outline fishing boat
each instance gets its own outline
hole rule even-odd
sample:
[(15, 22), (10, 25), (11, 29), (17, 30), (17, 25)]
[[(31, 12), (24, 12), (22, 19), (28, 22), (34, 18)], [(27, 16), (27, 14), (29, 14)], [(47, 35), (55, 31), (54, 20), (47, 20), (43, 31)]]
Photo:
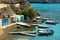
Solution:
[(57, 21), (48, 20), (47, 19), (46, 24), (54, 24), (55, 26), (56, 22)]
[(40, 20), (41, 17), (39, 16), (35, 18), (36, 20)]
[(38, 25), (38, 28), (50, 28), (46, 25)]
[(38, 29), (39, 27), (38, 31), (39, 35), (46, 36), (51, 35), (55, 32), (54, 31), (49, 29), (48, 25), (37, 25), (39, 26)]
[(39, 34), (40, 36), (44, 36), (53, 35), (54, 31), (52, 30), (39, 30)]
[[(54, 31), (52, 30), (40, 30), (37, 32), (38, 34), (38, 36), (49, 36), (54, 34)], [(37, 33), (35, 32), (31, 33), (29, 34), (35, 34)]]

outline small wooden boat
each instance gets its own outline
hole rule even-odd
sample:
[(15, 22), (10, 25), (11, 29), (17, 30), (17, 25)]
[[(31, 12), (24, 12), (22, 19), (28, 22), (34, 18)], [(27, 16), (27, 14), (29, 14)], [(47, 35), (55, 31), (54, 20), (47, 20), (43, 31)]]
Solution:
[[(54, 34), (54, 31), (52, 30), (39, 30), (38, 33), (39, 36), (49, 36)], [(36, 34), (36, 32), (32, 33), (29, 34)]]
[(47, 19), (46, 24), (54, 24), (55, 26), (56, 22), (54, 21), (48, 20)]
[(46, 25), (38, 25), (38, 28), (50, 28)]
[(54, 31), (52, 30), (39, 30), (39, 34), (40, 36), (44, 36), (53, 35)]
[(41, 31), (44, 30), (49, 30), (47, 29), (41, 28), (37, 29)]
[(44, 21), (40, 19), (35, 19), (31, 20), (34, 22), (38, 22), (39, 24), (39, 22), (43, 23)]
[(40, 23), (44, 23), (44, 21), (42, 20), (36, 20), (37, 23), (42, 22)]
[(41, 17), (39, 16), (35, 18), (36, 20), (40, 20)]

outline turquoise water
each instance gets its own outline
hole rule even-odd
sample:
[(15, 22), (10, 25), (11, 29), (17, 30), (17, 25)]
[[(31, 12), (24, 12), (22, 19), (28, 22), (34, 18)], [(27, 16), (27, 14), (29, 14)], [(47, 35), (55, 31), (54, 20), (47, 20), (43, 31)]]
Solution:
[(47, 17), (52, 19), (53, 20), (59, 21), (60, 23), (60, 4), (31, 4), (32, 7), (39, 12), (42, 17)]
[(50, 11), (54, 10), (52, 11), (56, 10), (54, 11), (60, 11), (60, 4), (44, 4), (32, 3), (31, 6), (35, 8), (37, 10), (52, 10)]
[[(59, 21), (60, 23), (60, 4), (31, 4), (34, 9), (37, 10), (38, 13), (43, 17), (47, 17), (53, 19), (51, 20)], [(60, 30), (60, 24), (56, 24), (58, 25), (53, 26), (55, 25), (48, 25), (52, 27), (51, 28), (49, 28), (54, 30), (54, 35), (53, 36), (43, 37), (38, 37), (37, 36), (38, 40), (60, 40), (60, 33), (59, 28)]]
[[(60, 23), (60, 4), (31, 4), (32, 7), (36, 10), (38, 10), (36, 11), (40, 13), (42, 17), (48, 17), (52, 19), (53, 20), (59, 21)], [(36, 37), (25, 36), (19, 35), (14, 35), (13, 38), (15, 40), (22, 38), (28, 38), (30, 40), (60, 40), (60, 30), (59, 32), (60, 28), (60, 24), (56, 24), (58, 25), (49, 25), (50, 29), (54, 30), (54, 34), (51, 36), (37, 36), (37, 35), (36, 33)], [(45, 25), (47, 25), (46, 23)], [(37, 31), (37, 30), (36, 29), (36, 31)]]

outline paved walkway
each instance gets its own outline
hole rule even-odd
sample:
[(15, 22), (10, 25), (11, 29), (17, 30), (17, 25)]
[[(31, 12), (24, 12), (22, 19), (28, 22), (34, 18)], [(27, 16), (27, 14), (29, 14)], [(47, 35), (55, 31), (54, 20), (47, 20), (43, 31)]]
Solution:
[(17, 23), (12, 23), (8, 25), (4, 26), (0, 26), (0, 28), (3, 28), (4, 29), (11, 26), (18, 24), (24, 26), (31, 26), (29, 24), (21, 22), (15, 22)]
[(19, 38), (21, 39), (16, 39), (19, 40), (30, 40), (26, 38)]

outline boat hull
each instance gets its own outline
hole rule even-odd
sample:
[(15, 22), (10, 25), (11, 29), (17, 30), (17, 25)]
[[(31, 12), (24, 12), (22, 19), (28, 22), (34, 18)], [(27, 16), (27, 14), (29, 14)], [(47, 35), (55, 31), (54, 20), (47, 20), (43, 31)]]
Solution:
[(48, 22), (45, 23), (47, 24), (51, 24), (56, 25), (56, 23)]
[(47, 30), (45, 31), (39, 32), (39, 35), (42, 36), (47, 36), (55, 34), (54, 33), (54, 31), (52, 30)]

